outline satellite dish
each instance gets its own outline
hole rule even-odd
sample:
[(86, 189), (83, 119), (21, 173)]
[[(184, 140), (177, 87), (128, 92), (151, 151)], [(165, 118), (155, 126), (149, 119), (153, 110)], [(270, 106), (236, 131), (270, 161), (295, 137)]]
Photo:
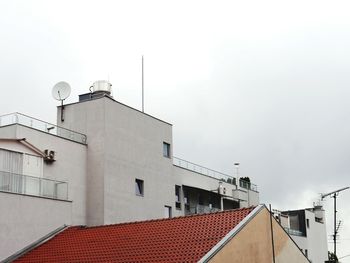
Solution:
[(67, 82), (61, 81), (54, 85), (54, 86), (52, 90), (52, 96), (57, 100), (62, 101), (69, 97), (69, 96), (71, 92), (71, 88), (69, 84)]
[(69, 84), (67, 82), (61, 81), (54, 85), (53, 89), (52, 90), (52, 94), (55, 99), (61, 101), (61, 121), (64, 122), (64, 108), (63, 101), (67, 98), (68, 98), (71, 92), (71, 88)]

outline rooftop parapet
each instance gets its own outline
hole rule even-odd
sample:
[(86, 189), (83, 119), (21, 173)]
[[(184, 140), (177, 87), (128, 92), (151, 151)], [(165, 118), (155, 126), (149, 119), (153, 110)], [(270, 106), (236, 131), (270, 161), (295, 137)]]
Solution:
[(79, 143), (86, 144), (87, 140), (86, 135), (52, 124), (32, 117), (19, 113), (13, 113), (0, 116), (0, 127), (16, 124), (18, 124), (38, 130), (47, 133), (66, 139)]

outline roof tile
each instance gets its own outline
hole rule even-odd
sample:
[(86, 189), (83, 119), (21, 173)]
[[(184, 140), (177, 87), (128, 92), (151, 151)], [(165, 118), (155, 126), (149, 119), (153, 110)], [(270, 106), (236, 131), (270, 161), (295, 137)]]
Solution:
[(252, 207), (207, 214), (145, 221), (93, 227), (82, 227), (78, 226), (70, 227), (56, 236), (15, 261), (16, 262), (115, 262), (132, 263), (140, 262), (144, 263), (157, 262), (197, 262), (232, 229), (250, 213), (254, 208)]

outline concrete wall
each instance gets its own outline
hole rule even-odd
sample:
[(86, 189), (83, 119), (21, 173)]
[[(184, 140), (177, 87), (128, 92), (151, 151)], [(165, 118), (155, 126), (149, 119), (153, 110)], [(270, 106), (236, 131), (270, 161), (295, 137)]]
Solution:
[[(13, 125), (0, 128), (0, 138), (12, 138), (10, 139), (26, 138), (27, 141), (35, 146), (42, 151), (46, 149), (55, 151), (55, 157), (56, 161), (50, 164), (44, 164), (43, 169), (43, 177), (54, 180), (68, 182), (68, 199), (73, 201), (72, 205), (73, 209), (72, 216), (72, 223), (75, 225), (86, 224), (86, 145), (79, 144), (53, 135), (20, 125)], [(17, 151), (22, 149), (23, 145), (19, 147), (18, 143), (12, 143), (10, 148), (9, 142), (2, 141), (7, 149)], [(29, 152), (26, 150), (22, 152)]]
[[(273, 263), (270, 222), (270, 216), (268, 211), (265, 207), (227, 243), (210, 261), (212, 263), (223, 263), (227, 262), (238, 263), (250, 263), (254, 262), (261, 263)], [(308, 261), (295, 244), (275, 220), (273, 218), (273, 226), (276, 262), (277, 263), (283, 263), (287, 262), (300, 263), (307, 263)]]
[[(172, 174), (172, 159), (163, 156), (163, 142), (170, 143), (172, 149), (172, 129), (171, 125), (105, 97), (103, 98), (65, 106), (65, 121), (60, 123), (60, 116), (58, 116), (59, 125), (86, 134), (88, 146), (88, 157), (87, 189), (89, 193), (87, 201), (87, 224), (94, 225), (113, 223), (144, 219), (159, 218), (164, 216), (164, 206), (171, 206), (175, 214), (175, 181)], [(144, 196), (136, 196), (135, 191), (135, 179), (144, 180)]]
[(0, 261), (4, 259), (18, 251), (59, 227), (65, 224), (69, 225), (72, 224), (72, 203), (68, 201), (61, 201), (43, 198), (0, 192), (0, 206), (1, 210), (0, 223)]

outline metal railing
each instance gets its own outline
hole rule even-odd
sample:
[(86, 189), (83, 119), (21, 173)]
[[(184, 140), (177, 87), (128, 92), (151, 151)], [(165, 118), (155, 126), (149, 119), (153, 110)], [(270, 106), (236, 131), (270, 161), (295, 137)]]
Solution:
[(66, 182), (59, 181), (43, 178), (31, 176), (0, 171), (0, 191), (14, 193), (30, 195), (50, 198), (64, 200), (68, 200), (68, 183)]
[(13, 113), (9, 114), (0, 116), (0, 127), (13, 124), (20, 124), (32, 128), (61, 137), (67, 139), (77, 142), (81, 143), (86, 144), (87, 140), (86, 135), (77, 132), (45, 122), (23, 114), (19, 113)]
[(185, 205), (185, 214), (187, 215), (200, 214), (211, 213), (221, 211), (221, 209), (219, 208), (212, 207), (204, 205), (200, 205), (198, 204), (194, 206), (189, 206)]
[(235, 178), (231, 176), (214, 170), (201, 166), (185, 160), (175, 157), (173, 157), (173, 164), (176, 166), (193, 171), (197, 173), (205, 175), (216, 179), (222, 181), (235, 185), (236, 185), (236, 178)]
[(306, 236), (301, 231), (293, 229), (287, 227), (283, 227), (285, 230), (289, 235), (300, 236)]
[(243, 188), (257, 192), (258, 191), (257, 187), (258, 186), (254, 184), (244, 180), (239, 180), (239, 186)]

